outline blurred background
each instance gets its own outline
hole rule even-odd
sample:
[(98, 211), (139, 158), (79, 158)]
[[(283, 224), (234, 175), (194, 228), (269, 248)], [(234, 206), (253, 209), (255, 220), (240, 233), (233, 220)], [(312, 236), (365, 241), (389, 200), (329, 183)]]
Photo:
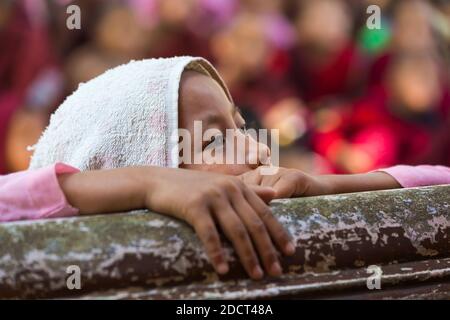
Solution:
[[(134, 59), (180, 55), (198, 55), (207, 58), (216, 66), (228, 85), (237, 105), (242, 109), (250, 128), (280, 128), (281, 166), (298, 168), (313, 173), (357, 173), (397, 164), (440, 164), (450, 166), (450, 89), (449, 84), (450, 50), (450, 1), (390, 0), (170, 0), (87, 1), (0, 0), (0, 174), (26, 169), (31, 153), (26, 147), (34, 144), (49, 121), (49, 116), (77, 86), (110, 68)], [(81, 30), (69, 30), (66, 26), (66, 7), (76, 3), (81, 9)], [(372, 4), (378, 5), (382, 12), (381, 29), (368, 30), (366, 8)]]

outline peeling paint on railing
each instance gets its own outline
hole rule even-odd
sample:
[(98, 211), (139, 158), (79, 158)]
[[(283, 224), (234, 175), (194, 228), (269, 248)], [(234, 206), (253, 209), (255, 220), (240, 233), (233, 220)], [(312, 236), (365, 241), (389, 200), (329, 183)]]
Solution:
[[(324, 289), (323, 282), (336, 288), (362, 286), (359, 282), (344, 276), (350, 272), (365, 272), (365, 267), (372, 264), (393, 265), (450, 257), (450, 186), (431, 187), (348, 194), (274, 201), (272, 205), (274, 213), (283, 223), (295, 238), (297, 248), (295, 256), (283, 259), (283, 266), (288, 273), (280, 279), (266, 279), (261, 282), (247, 280), (243, 269), (235, 258), (229, 275), (220, 278), (213, 272), (201, 245), (191, 228), (182, 222), (159, 214), (142, 211), (127, 213), (47, 220), (43, 221), (7, 223), (0, 225), (0, 297), (61, 297), (91, 295), (117, 297), (133, 297), (132, 292), (145, 292), (141, 297), (155, 298), (164, 297), (184, 297), (182, 288), (194, 287), (199, 291), (189, 291), (190, 295), (204, 298), (210, 287), (219, 286), (222, 297), (233, 296), (240, 298), (278, 296), (309, 288), (307, 292)], [(76, 265), (81, 268), (82, 290), (68, 290), (66, 286), (66, 267)], [(246, 294), (234, 290), (239, 282), (246, 284)], [(289, 283), (297, 289), (283, 290)], [(228, 246), (227, 251), (233, 256), (233, 250)]]

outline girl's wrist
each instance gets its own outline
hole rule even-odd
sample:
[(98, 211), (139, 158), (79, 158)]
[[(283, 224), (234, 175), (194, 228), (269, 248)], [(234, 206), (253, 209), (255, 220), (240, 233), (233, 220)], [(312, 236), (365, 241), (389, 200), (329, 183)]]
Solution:
[(161, 185), (161, 168), (148, 166), (142, 166), (138, 167), (128, 168), (132, 171), (131, 176), (132, 180), (131, 181), (132, 188), (131, 194), (135, 200), (135, 206), (138, 208), (147, 208), (152, 207), (152, 203), (151, 199), (155, 192), (158, 185)]
[(145, 208), (161, 212), (166, 212), (173, 205), (168, 201), (166, 201), (166, 193), (170, 192), (167, 183), (176, 183), (176, 177), (172, 173), (173, 169), (164, 167), (144, 166), (143, 167), (133, 168), (138, 170), (135, 171), (136, 192), (139, 196), (139, 204), (140, 208)]

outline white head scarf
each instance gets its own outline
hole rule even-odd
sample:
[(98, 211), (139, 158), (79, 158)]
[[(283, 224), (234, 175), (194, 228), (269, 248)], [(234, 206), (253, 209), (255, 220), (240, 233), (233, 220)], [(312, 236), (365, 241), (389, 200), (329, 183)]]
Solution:
[(130, 62), (112, 69), (86, 83), (80, 85), (76, 91), (66, 99), (51, 117), (50, 123), (37, 143), (33, 148), (35, 151), (30, 164), (30, 168), (37, 168), (61, 162), (74, 166), (82, 170), (122, 167), (136, 165), (150, 165), (168, 167), (178, 167), (178, 100), (180, 79), (183, 71), (187, 69), (195, 70), (211, 77), (219, 83), (231, 102), (231, 96), (223, 81), (213, 66), (203, 58), (186, 56), (182, 57), (151, 59)]

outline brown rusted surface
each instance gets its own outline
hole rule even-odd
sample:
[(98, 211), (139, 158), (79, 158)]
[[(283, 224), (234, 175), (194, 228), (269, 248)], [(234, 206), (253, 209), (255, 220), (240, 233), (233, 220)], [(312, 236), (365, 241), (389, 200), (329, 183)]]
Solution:
[[(6, 223), (0, 226), (0, 298), (27, 297), (71, 297), (147, 298), (242, 298), (306, 297), (325, 296), (339, 291), (344, 296), (360, 290), (366, 295), (366, 265), (379, 264), (387, 278), (382, 280), (383, 285), (394, 288), (399, 283), (406, 285), (431, 281), (440, 281), (436, 292), (445, 292), (449, 273), (450, 239), (450, 186), (432, 187), (294, 199), (275, 201), (272, 205), (275, 214), (291, 232), (297, 244), (297, 250), (294, 257), (284, 259), (283, 264), (288, 273), (279, 279), (268, 279), (256, 282), (247, 279), (231, 248), (226, 247), (233, 260), (230, 275), (219, 279), (210, 266), (200, 243), (190, 227), (181, 222), (158, 214), (141, 211), (131, 213), (29, 222)], [(66, 286), (66, 268), (71, 265), (80, 266), (82, 290), (68, 290)]]

